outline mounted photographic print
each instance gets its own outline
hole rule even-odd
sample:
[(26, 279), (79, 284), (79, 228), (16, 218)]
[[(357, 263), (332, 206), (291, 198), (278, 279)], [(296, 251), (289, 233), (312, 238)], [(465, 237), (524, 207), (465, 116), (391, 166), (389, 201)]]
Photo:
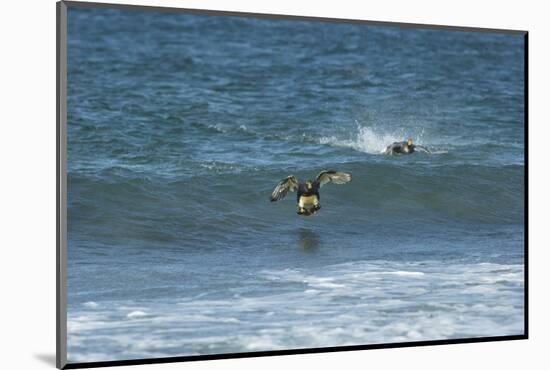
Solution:
[(58, 368), (68, 368), (410, 346), (527, 338), (527, 133), (527, 33), (523, 31), (482, 29), (72, 2), (58, 2)]

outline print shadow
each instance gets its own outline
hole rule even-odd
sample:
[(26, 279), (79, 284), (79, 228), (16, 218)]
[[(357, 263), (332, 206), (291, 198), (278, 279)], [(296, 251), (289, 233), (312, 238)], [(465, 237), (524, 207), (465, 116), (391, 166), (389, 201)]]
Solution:
[(34, 354), (34, 357), (42, 362), (47, 365), (54, 367), (56, 366), (56, 355), (54, 354), (47, 354), (44, 353), (40, 354)]

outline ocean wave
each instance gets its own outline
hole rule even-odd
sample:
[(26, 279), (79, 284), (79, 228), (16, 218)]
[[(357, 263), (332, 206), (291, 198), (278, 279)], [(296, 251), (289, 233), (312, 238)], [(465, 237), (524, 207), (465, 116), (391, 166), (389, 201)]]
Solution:
[[(235, 220), (250, 222), (249, 216), (264, 224), (274, 222), (289, 223), (288, 214), (293, 206), (294, 195), (289, 195), (284, 202), (270, 204), (267, 198), (279, 180), (291, 174), (302, 180), (316, 176), (323, 167), (302, 169), (298, 168), (281, 169), (276, 163), (266, 166), (215, 161), (198, 161), (188, 168), (191, 172), (168, 178), (124, 170), (102, 172), (100, 177), (74, 173), (69, 173), (69, 207), (72, 215), (81, 212), (89, 214), (91, 207), (97, 217), (122, 219), (124, 224), (135, 223), (141, 227), (147, 218), (152, 224), (172, 223), (174, 216), (185, 210), (196, 212), (194, 218), (198, 215), (217, 220), (211, 227), (213, 231), (234, 233)], [(389, 165), (384, 161), (377, 163), (354, 161), (325, 167), (352, 173), (353, 181), (345, 186), (325, 188), (322, 192), (322, 203), (330, 206), (320, 212), (320, 216), (334, 212), (343, 213), (355, 219), (371, 222), (375, 213), (377, 220), (398, 220), (409, 219), (412, 213), (417, 220), (444, 220), (497, 223), (505, 222), (516, 223), (523, 219), (523, 181), (510, 182), (510, 178), (522, 179), (524, 166), (514, 165), (499, 167), (462, 165), (432, 166)], [(136, 211), (152, 211), (151, 215), (136, 217)], [(183, 214), (176, 218), (186, 225), (189, 221)]]

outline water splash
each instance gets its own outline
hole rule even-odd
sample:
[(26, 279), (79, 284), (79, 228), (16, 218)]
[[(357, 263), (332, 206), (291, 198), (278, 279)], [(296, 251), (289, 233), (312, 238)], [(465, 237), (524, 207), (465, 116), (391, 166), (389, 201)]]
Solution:
[(390, 131), (386, 129), (379, 129), (367, 126), (363, 126), (356, 121), (356, 131), (352, 133), (351, 138), (343, 138), (335, 136), (327, 136), (319, 138), (319, 143), (336, 147), (344, 147), (351, 148), (358, 151), (371, 154), (381, 154), (387, 146), (396, 141), (403, 141), (410, 137), (418, 144), (423, 145), (424, 129), (409, 129), (401, 128)]

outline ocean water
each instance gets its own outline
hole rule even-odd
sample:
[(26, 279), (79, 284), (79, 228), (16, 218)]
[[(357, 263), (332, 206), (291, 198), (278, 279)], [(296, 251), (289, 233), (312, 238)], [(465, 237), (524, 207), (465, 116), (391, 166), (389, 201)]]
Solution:
[[(519, 35), (418, 29), (319, 22), (96, 9), (69, 9), (68, 30), (68, 360), (79, 362), (194, 355), (524, 334), (524, 87), (523, 37)], [(312, 217), (297, 216), (294, 193), (278, 203), (269, 203), (269, 194), (280, 179), (292, 174), (305, 181), (325, 168), (352, 173), (353, 181), (345, 185), (326, 185), (321, 191), (322, 209)], [(379, 154), (387, 144), (409, 137), (433, 151), (433, 155), (387, 156)]]

